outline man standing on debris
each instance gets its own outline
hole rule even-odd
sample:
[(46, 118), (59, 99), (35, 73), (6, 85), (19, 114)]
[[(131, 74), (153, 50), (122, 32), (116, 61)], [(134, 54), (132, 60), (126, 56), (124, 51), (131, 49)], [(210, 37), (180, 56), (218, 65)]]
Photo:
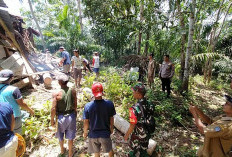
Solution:
[(167, 91), (167, 95), (168, 99), (170, 97), (171, 89), (170, 84), (171, 86), (171, 78), (173, 77), (175, 70), (174, 64), (170, 61), (169, 56), (170, 55), (164, 55), (164, 60), (160, 67), (160, 69), (159, 76), (162, 82), (162, 89), (165, 93), (165, 88)]
[(104, 153), (109, 153), (109, 157), (112, 157), (114, 154), (112, 147), (112, 142), (110, 136), (113, 132), (114, 122), (114, 117), (113, 117), (116, 113), (113, 102), (106, 100), (102, 98), (103, 94), (103, 86), (99, 83), (94, 83), (92, 86), (92, 92), (95, 98), (95, 100), (90, 102), (85, 105), (83, 114), (84, 124), (84, 131), (83, 136), (84, 138), (89, 137), (88, 152), (90, 153), (94, 153), (96, 157), (100, 157), (100, 154), (101, 146)]
[(211, 119), (201, 111), (198, 107), (191, 105), (189, 109), (193, 116), (195, 120), (195, 123), (197, 127), (200, 132), (201, 133), (205, 135), (203, 147), (201, 147), (198, 151), (197, 155), (200, 157), (212, 156), (215, 157), (221, 157), (228, 156), (232, 145), (232, 99), (230, 96), (226, 95), (225, 94), (226, 102), (223, 106), (223, 111), (225, 115), (216, 117), (216, 118)]
[(20, 107), (25, 110), (26, 110), (32, 115), (34, 115), (34, 111), (25, 103), (24, 102), (22, 98), (22, 95), (18, 87), (11, 86), (10, 83), (13, 79), (13, 72), (10, 70), (6, 69), (1, 71), (0, 72), (0, 102), (8, 102), (11, 106), (13, 109), (13, 111), (15, 119), (15, 123), (14, 132), (17, 133), (21, 134), (22, 130), (22, 126), (21, 113)]
[(80, 56), (79, 51), (80, 50), (74, 50), (73, 53), (74, 51), (74, 55), (71, 60), (72, 62), (72, 70), (75, 81), (75, 85), (77, 88), (77, 81), (78, 83), (78, 87), (80, 87), (81, 86), (80, 81), (81, 83), (82, 73), (82, 63), (85, 67), (85, 64), (82, 62), (84, 61), (82, 57)]
[(55, 124), (54, 118), (57, 117), (58, 121), (56, 136), (59, 140), (61, 151), (61, 155), (65, 154), (64, 141), (64, 133), (67, 140), (68, 138), (69, 157), (72, 157), (73, 153), (73, 139), (75, 138), (76, 130), (76, 122), (77, 102), (76, 93), (75, 89), (69, 88), (67, 85), (69, 78), (67, 75), (60, 75), (57, 77), (59, 85), (61, 86), (61, 90), (57, 93), (53, 93), (53, 101), (51, 111), (51, 125), (54, 126)]
[(155, 67), (155, 62), (153, 58), (154, 56), (155, 55), (151, 53), (149, 56), (148, 71), (148, 84), (151, 89), (152, 85), (154, 82)]
[(94, 52), (93, 61), (93, 65), (94, 69), (93, 70), (96, 74), (97, 78), (99, 75), (99, 73), (100, 61), (98, 52)]
[(62, 45), (59, 49), (60, 53), (61, 51), (61, 56), (62, 58), (60, 62), (60, 66), (64, 65), (63, 66), (63, 70), (65, 74), (69, 74), (70, 70), (70, 63), (71, 65), (70, 54), (66, 51), (65, 51), (63, 46)]
[[(129, 128), (126, 133), (124, 137), (125, 142), (129, 139), (130, 133), (131, 135), (132, 133), (130, 142), (129, 144), (132, 151), (128, 153), (130, 157), (134, 157), (136, 156), (143, 157), (147, 157), (149, 156), (147, 152), (149, 141), (151, 135), (150, 134), (154, 132), (155, 127), (155, 123), (150, 121), (151, 119), (154, 120), (153, 114), (154, 110), (152, 106), (149, 106), (149, 105), (145, 97), (146, 90), (143, 84), (139, 83), (132, 88), (133, 92), (133, 96), (138, 102), (132, 106), (129, 110), (130, 127)], [(151, 127), (147, 128), (144, 122), (148, 120), (150, 123)]]

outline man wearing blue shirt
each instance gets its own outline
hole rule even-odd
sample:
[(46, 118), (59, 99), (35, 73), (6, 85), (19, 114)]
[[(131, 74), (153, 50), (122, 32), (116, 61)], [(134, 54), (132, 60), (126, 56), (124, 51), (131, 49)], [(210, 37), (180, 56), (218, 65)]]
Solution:
[(65, 51), (63, 46), (62, 45), (59, 49), (60, 53), (61, 51), (61, 56), (62, 58), (60, 62), (60, 65), (63, 65), (63, 69), (64, 73), (69, 74), (70, 70), (70, 63), (71, 65), (70, 54), (66, 51)]
[[(116, 113), (113, 102), (106, 100), (102, 98), (103, 94), (103, 88), (101, 84), (100, 83), (96, 83), (92, 85), (92, 92), (95, 98), (95, 100), (86, 104), (84, 108), (83, 118), (84, 120), (84, 130), (83, 137), (86, 138), (88, 134), (89, 139), (88, 150), (89, 153), (94, 153), (95, 157), (100, 157), (100, 154), (101, 146), (104, 153), (109, 153), (109, 157), (112, 157), (114, 154), (112, 147), (112, 142), (110, 136), (113, 133), (114, 117), (113, 117)], [(88, 131), (89, 128), (89, 133)]]
[(25, 103), (24, 103), (21, 92), (20, 91), (17, 87), (10, 85), (10, 83), (13, 79), (13, 73), (12, 71), (8, 69), (5, 69), (0, 71), (0, 102), (8, 102), (10, 105), (12, 107), (15, 120), (15, 125), (14, 132), (17, 133), (21, 134), (22, 130), (22, 126), (21, 113), (20, 107), (25, 110), (26, 110), (32, 115), (34, 115), (34, 111)]
[(14, 129), (15, 122), (12, 108), (8, 102), (0, 102), (0, 151), (1, 157), (16, 157), (16, 151), (18, 144), (18, 140), (17, 136), (15, 136), (13, 131)]

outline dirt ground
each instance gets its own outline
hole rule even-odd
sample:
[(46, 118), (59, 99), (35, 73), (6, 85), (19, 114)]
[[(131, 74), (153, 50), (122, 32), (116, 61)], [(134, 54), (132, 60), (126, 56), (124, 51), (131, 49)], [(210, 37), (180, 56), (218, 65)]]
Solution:
[[(186, 152), (190, 152), (188, 156), (194, 156), (196, 151), (203, 143), (203, 136), (198, 132), (196, 128), (192, 122), (188, 122), (189, 125), (177, 127), (172, 127), (167, 125), (157, 130), (153, 138), (157, 143), (157, 149), (163, 152), (158, 154), (161, 156), (186, 156)], [(221, 113), (221, 106), (224, 102), (222, 95), (226, 93), (224, 90), (219, 91), (207, 88), (201, 84), (196, 84), (195, 88), (193, 89), (195, 97), (197, 101), (197, 105), (205, 111), (209, 115), (213, 117)], [(23, 156), (38, 157), (55, 157), (59, 155), (60, 151), (58, 140), (54, 137), (55, 129), (50, 127), (49, 127), (45, 133), (44, 131), (42, 140), (38, 141), (34, 144), (26, 144), (28, 145), (26, 154)], [(51, 102), (51, 97), (53, 92), (59, 89), (59, 85), (56, 81), (52, 81), (52, 88), (48, 90), (43, 88), (43, 85), (38, 86), (34, 89), (23, 90), (22, 92), (24, 96), (25, 101), (29, 103), (33, 98), (34, 104), (31, 108), (41, 109), (43, 103), (50, 99)], [(83, 131), (83, 126), (81, 118), (82, 116), (83, 105), (79, 105), (77, 119), (77, 132), (76, 137), (74, 141), (74, 157), (85, 156), (92, 156), (87, 153), (87, 140), (84, 140), (82, 136)], [(112, 136), (113, 146), (115, 153), (115, 157), (124, 157), (129, 150), (128, 143), (124, 142), (123, 136), (116, 128)], [(77, 94), (79, 104), (83, 96), (82, 88), (79, 88)], [(174, 96), (172, 100), (178, 102), (179, 98)], [(73, 84), (69, 82), (68, 86), (73, 86)], [(67, 148), (67, 141), (64, 146)], [(105, 153), (103, 156), (107, 156)]]
[[(60, 150), (59, 143), (57, 139), (55, 137), (55, 129), (51, 127), (50, 126), (46, 132), (44, 132), (43, 137), (41, 141), (36, 142), (36, 144), (31, 144), (27, 147), (27, 151), (25, 155), (23, 156), (38, 157), (55, 157), (59, 156)], [(34, 106), (33, 104), (32, 108), (37, 109), (42, 109), (43, 105), (47, 100), (52, 101), (52, 93), (56, 91), (60, 88), (57, 81), (53, 81), (52, 84), (52, 88), (50, 89), (45, 89), (42, 84), (33, 89), (22, 90), (25, 102), (28, 102), (33, 101)], [(84, 140), (82, 136), (83, 132), (83, 123), (81, 119), (82, 115), (83, 105), (78, 105), (77, 124), (77, 130), (76, 137), (74, 141), (74, 153), (75, 151), (74, 157), (85, 156), (92, 156), (87, 153), (87, 146), (88, 140)], [(113, 147), (116, 156), (124, 157), (127, 154), (124, 152), (128, 152), (129, 148), (127, 143), (123, 141), (123, 136), (119, 131), (115, 129), (114, 133), (111, 136), (113, 143)], [(77, 94), (78, 104), (82, 103), (81, 100), (83, 96), (82, 89), (84, 88), (79, 88), (81, 89), (77, 89)], [(64, 146), (68, 149), (67, 141), (66, 140)], [(73, 86), (73, 83), (68, 82), (69, 87)], [(102, 154), (103, 156), (107, 156), (107, 154)], [(66, 154), (67, 156), (67, 151)]]

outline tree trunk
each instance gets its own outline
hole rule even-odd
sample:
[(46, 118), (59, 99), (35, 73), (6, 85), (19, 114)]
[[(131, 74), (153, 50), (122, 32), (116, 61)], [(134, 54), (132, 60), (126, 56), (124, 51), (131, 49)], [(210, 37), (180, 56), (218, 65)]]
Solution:
[[(181, 41), (181, 52), (180, 50), (181, 58), (181, 68), (179, 76), (180, 80), (183, 82), (184, 75), (185, 61), (185, 50), (186, 36), (186, 32), (182, 32)], [(184, 17), (181, 11), (180, 0), (177, 0), (178, 13), (180, 17), (180, 26), (182, 31), (185, 31), (185, 28)]]
[(77, 0), (79, 13), (79, 20), (81, 31), (81, 33), (83, 33), (83, 29), (82, 16), (81, 4), (81, 0)]
[(144, 51), (144, 55), (147, 56), (148, 54), (149, 43), (150, 35), (150, 27), (147, 31), (146, 36), (146, 42)]
[(144, 8), (143, 1), (141, 1), (140, 4), (140, 23), (141, 25), (139, 30), (138, 43), (138, 54), (139, 56), (141, 52), (141, 48), (142, 34), (142, 29), (143, 15)]
[[(232, 3), (230, 3), (228, 7), (225, 15), (221, 26), (218, 34), (216, 35), (217, 30), (217, 26), (214, 27), (211, 33), (210, 39), (208, 47), (208, 53), (214, 53), (215, 51), (215, 47), (217, 43), (219, 37), (224, 26), (225, 22), (225, 20), (227, 16), (232, 5)], [(206, 62), (204, 70), (204, 82), (209, 84), (211, 80), (212, 74), (212, 57), (209, 57)], [(222, 1), (222, 2), (218, 11), (217, 17), (216, 20), (215, 24), (216, 23), (218, 23), (221, 12), (221, 10), (223, 6), (224, 1)]]
[(38, 30), (39, 30), (42, 42), (44, 50), (44, 53), (46, 51), (46, 47), (42, 32), (37, 20), (34, 13), (32, 5), (31, 0), (28, 0), (28, 1), (30, 8), (31, 13), (34, 20), (36, 24)]
[(193, 39), (194, 31), (194, 22), (195, 12), (196, 0), (192, 0), (192, 4), (190, 16), (189, 23), (189, 27), (188, 44), (186, 53), (185, 64), (185, 68), (184, 72), (183, 85), (182, 83), (183, 89), (184, 91), (188, 91), (189, 81), (189, 72), (190, 66), (189, 68), (190, 63), (190, 59), (192, 52)]

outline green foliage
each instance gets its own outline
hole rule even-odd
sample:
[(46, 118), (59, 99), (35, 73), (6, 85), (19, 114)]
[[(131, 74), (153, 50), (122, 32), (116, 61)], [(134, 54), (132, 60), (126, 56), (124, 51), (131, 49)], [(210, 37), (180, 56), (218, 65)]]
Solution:
[(131, 72), (129, 71), (124, 74), (124, 79), (125, 83), (129, 84), (133, 84), (131, 83), (138, 81), (139, 77), (139, 73), (137, 72)]
[(232, 60), (228, 57), (225, 56), (223, 57), (219, 60), (214, 63), (214, 72), (221, 73), (225, 73), (229, 74), (232, 73)]
[[(40, 138), (40, 135), (43, 135), (43, 131), (44, 133), (47, 129), (49, 125), (50, 121), (50, 111), (51, 103), (52, 102), (48, 101), (44, 104), (42, 104), (43, 106), (43, 108), (39, 109), (40, 110), (35, 109), (35, 116), (29, 118), (25, 120), (25, 123), (23, 123), (22, 130), (22, 134), (25, 135), (27, 140), (33, 140)], [(33, 99), (28, 103), (31, 105), (35, 104)]]

